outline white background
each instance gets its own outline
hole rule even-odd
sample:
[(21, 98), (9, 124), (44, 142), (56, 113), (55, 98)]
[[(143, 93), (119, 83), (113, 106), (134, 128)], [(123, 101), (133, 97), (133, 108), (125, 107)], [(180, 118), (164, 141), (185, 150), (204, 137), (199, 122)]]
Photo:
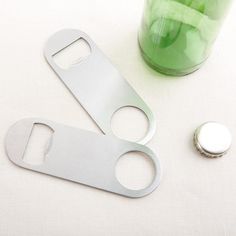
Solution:
[[(153, 71), (145, 64), (140, 56), (137, 43), (137, 34), (143, 7), (143, 0), (50, 0), (44, 1), (20, 0), (0, 0), (0, 27), (1, 31), (0, 48), (0, 200), (0, 236), (48, 236), (109, 235), (161, 235), (188, 236), (192, 235), (211, 236), (224, 235), (231, 236), (236, 235), (236, 148), (235, 138), (229, 155), (218, 159), (201, 158), (192, 146), (192, 135), (197, 126), (208, 120), (217, 120), (227, 125), (235, 137), (236, 135), (236, 74), (235, 70), (236, 38), (236, 4), (232, 7), (209, 60), (199, 71), (182, 79), (170, 79)], [(152, 194), (144, 198), (133, 200), (47, 176), (24, 170), (12, 164), (8, 159), (4, 150), (4, 137), (10, 125), (21, 118), (33, 116), (46, 118), (61, 123), (86, 129), (95, 130), (95, 126), (83, 109), (78, 104), (45, 62), (42, 54), (44, 43), (51, 34), (63, 28), (78, 28), (88, 33), (151, 108), (157, 117), (157, 132), (148, 146), (157, 152), (163, 166), (163, 177), (160, 187)]]

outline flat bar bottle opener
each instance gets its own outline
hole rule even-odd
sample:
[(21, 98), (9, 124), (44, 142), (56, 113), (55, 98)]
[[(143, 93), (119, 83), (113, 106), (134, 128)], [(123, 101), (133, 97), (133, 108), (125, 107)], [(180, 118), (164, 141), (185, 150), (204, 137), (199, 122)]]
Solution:
[[(32, 118), (19, 121), (10, 128), (6, 137), (6, 151), (10, 160), (17, 165), (24, 168), (61, 178), (118, 194), (128, 197), (135, 198), (142, 197), (149, 194), (157, 188), (160, 182), (161, 173), (159, 160), (153, 152), (148, 148), (142, 145), (118, 139), (114, 137), (83, 130), (59, 124), (45, 120)], [(155, 175), (151, 184), (143, 190), (131, 190), (126, 188), (120, 184), (115, 175), (115, 167), (118, 160), (122, 155), (132, 151), (136, 151), (144, 153), (150, 157), (155, 167)], [(54, 132), (45, 151), (45, 156), (44, 163), (40, 165), (32, 165), (23, 161), (24, 154), (26, 150), (34, 124), (42, 124), (47, 126)]]
[[(44, 53), (46, 60), (73, 95), (80, 103), (105, 134), (113, 135), (111, 127), (111, 120), (114, 113), (121, 108), (127, 106), (136, 107), (145, 113), (149, 123), (148, 130), (145, 137), (138, 141), (141, 145), (147, 143), (153, 136), (156, 128), (155, 121), (153, 114), (146, 104), (128, 83), (89, 37), (84, 33), (78, 30), (69, 29), (65, 29), (54, 34), (48, 41), (45, 46)], [(90, 55), (81, 61), (67, 69), (60, 68), (53, 60), (53, 56), (79, 39), (83, 39), (89, 46), (91, 51)]]

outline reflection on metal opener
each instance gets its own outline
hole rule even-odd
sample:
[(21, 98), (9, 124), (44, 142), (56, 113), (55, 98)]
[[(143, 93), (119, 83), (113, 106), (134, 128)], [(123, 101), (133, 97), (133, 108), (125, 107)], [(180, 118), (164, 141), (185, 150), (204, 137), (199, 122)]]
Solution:
[[(89, 37), (84, 33), (78, 30), (66, 29), (56, 33), (50, 38), (46, 44), (44, 52), (45, 57), (49, 64), (74, 96), (80, 103), (105, 134), (113, 135), (111, 127), (111, 120), (114, 113), (119, 109), (127, 106), (136, 107), (145, 113), (149, 122), (148, 130), (145, 137), (138, 142), (144, 144), (150, 140), (154, 134), (156, 129), (155, 120), (152, 112), (140, 97), (120, 74), (117, 70)], [(91, 54), (89, 56), (78, 63), (65, 70), (59, 67), (53, 60), (53, 56), (79, 39), (85, 40), (88, 44), (91, 50)]]
[[(21, 167), (46, 174), (87, 185), (93, 187), (129, 197), (135, 198), (142, 197), (149, 194), (157, 188), (160, 182), (161, 173), (159, 160), (153, 152), (148, 148), (142, 145), (122, 140), (109, 136), (95, 133), (59, 124), (45, 120), (32, 118), (19, 121), (9, 129), (6, 139), (6, 149), (8, 156), (12, 162)], [(142, 152), (150, 157), (155, 167), (155, 175), (151, 184), (146, 188), (139, 190), (130, 190), (121, 185), (117, 179), (115, 173), (115, 167), (119, 158), (124, 154), (133, 151)], [(47, 126), (54, 131), (51, 138), (49, 146), (46, 151), (45, 156), (44, 163), (40, 165), (32, 165), (23, 161), (24, 154), (26, 150), (34, 124), (42, 124)]]

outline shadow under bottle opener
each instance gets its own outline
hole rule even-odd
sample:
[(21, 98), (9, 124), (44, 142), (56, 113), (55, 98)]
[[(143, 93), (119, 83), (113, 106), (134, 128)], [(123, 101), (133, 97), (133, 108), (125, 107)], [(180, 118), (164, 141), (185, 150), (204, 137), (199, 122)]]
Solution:
[[(78, 30), (69, 29), (65, 29), (54, 34), (47, 42), (45, 46), (44, 53), (46, 60), (66, 86), (104, 133), (110, 135), (114, 135), (111, 128), (111, 120), (114, 113), (122, 107), (134, 107), (144, 112), (149, 122), (148, 130), (144, 138), (143, 138), (137, 142), (141, 144), (146, 144), (154, 135), (156, 128), (154, 116), (150, 109), (141, 98), (128, 83), (89, 37), (84, 33)], [(79, 62), (73, 65), (68, 69), (63, 69), (56, 64), (53, 58), (56, 54), (80, 39), (83, 39), (89, 46), (91, 51), (90, 55)]]
[[(79, 183), (132, 198), (138, 198), (149, 194), (157, 188), (160, 182), (161, 172), (160, 163), (157, 157), (148, 147), (135, 143), (118, 139), (114, 137), (83, 130), (59, 124), (49, 121), (36, 118), (30, 118), (21, 120), (14, 124), (9, 130), (7, 134), (5, 144), (7, 153), (10, 160), (17, 165), (24, 168)], [(143, 189), (139, 190), (132, 190), (127, 188), (120, 184), (116, 177), (115, 170), (117, 162), (122, 155), (134, 151), (146, 154), (152, 161), (155, 168), (155, 175), (150, 185)], [(44, 162), (39, 165), (32, 165), (22, 161), (33, 129), (34, 124), (41, 124), (50, 128), (53, 132), (52, 136), (49, 141), (47, 147), (45, 147)]]

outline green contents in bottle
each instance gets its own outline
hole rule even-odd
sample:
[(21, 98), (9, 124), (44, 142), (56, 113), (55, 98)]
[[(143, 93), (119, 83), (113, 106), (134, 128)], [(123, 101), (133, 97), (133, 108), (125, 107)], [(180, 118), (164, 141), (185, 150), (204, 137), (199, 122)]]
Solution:
[(210, 50), (218, 31), (222, 19), (231, 0), (148, 0), (146, 6), (141, 29), (139, 35), (139, 40), (140, 46), (143, 56), (148, 63), (157, 70), (165, 74), (176, 75), (184, 75), (190, 73), (199, 68), (201, 64), (205, 61), (209, 54)]

